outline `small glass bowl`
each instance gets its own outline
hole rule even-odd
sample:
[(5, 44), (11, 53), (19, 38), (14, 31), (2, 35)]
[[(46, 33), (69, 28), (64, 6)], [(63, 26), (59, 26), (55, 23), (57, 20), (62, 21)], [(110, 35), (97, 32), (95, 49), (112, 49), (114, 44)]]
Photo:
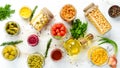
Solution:
[(74, 20), (74, 19), (76, 16), (77, 11), (76, 10), (74, 6), (70, 4), (65, 4), (67, 5), (63, 6), (60, 12), (60, 17), (64, 20), (69, 23), (73, 20)]
[(7, 34), (12, 35), (18, 35), (20, 31), (20, 27), (19, 24), (13, 21), (8, 21), (5, 26), (5, 30)]
[(14, 45), (8, 45), (4, 47), (2, 53), (3, 57), (7, 60), (11, 61), (16, 59), (19, 55), (19, 49)]
[(53, 50), (52, 49), (51, 55), (51, 59), (54, 61), (58, 61), (62, 59), (63, 58), (63, 54), (61, 49), (57, 48)]
[(32, 10), (28, 7), (27, 6), (23, 6), (19, 11), (19, 15), (23, 18), (26, 19), (30, 18), (31, 14), (32, 14)]
[(59, 40), (65, 37), (67, 33), (67, 29), (65, 25), (62, 23), (55, 23), (51, 28), (50, 32), (51, 30), (51, 34), (54, 38)]
[(91, 48), (88, 52), (88, 57), (91, 62), (95, 65), (97, 66), (101, 66), (107, 64), (107, 63), (109, 59), (108, 53), (107, 50), (102, 47), (98, 46), (95, 46)]
[(32, 53), (34, 54), (30, 54), (27, 59), (27, 63), (30, 68), (43, 68), (45, 58), (44, 58), (42, 54), (38, 53)]

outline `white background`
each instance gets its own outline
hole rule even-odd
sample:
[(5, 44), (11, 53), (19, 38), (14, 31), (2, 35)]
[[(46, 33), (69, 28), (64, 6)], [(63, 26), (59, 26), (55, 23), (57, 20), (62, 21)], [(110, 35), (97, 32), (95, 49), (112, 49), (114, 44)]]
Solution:
[[(69, 32), (70, 24), (67, 23), (60, 18), (59, 13), (61, 8), (66, 4), (70, 4), (74, 5), (77, 10), (77, 14), (76, 18), (80, 18), (82, 22), (83, 21), (87, 21), (85, 18), (84, 14), (83, 9), (92, 2), (93, 2), (99, 6), (99, 8), (104, 15), (110, 23), (112, 25), (112, 29), (107, 33), (104, 36), (114, 40), (118, 45), (119, 50), (120, 48), (120, 18), (116, 18), (114, 19), (110, 17), (109, 18), (108, 11), (109, 7), (112, 5), (116, 4), (120, 6), (120, 0), (0, 0), (0, 6), (4, 6), (5, 4), (9, 4), (13, 5), (10, 7), (13, 9), (15, 9), (15, 13), (10, 18), (6, 19), (8, 20), (0, 21), (0, 44), (5, 41), (23, 40), (24, 40), (24, 42), (16, 46), (19, 48), (20, 52), (20, 56), (16, 59), (13, 61), (8, 61), (4, 59), (2, 55), (2, 51), (3, 47), (1, 45), (0, 50), (0, 67), (5, 68), (28, 68), (27, 63), (27, 56), (32, 53), (37, 52), (38, 52), (44, 55), (44, 53), (46, 49), (46, 45), (49, 38), (52, 38), (51, 34), (50, 33), (50, 28), (53, 24), (57, 22), (61, 22), (65, 24), (67, 26), (68, 32), (68, 38), (69, 36)], [(44, 67), (42, 68), (111, 68), (107, 65), (103, 65), (105, 66), (98, 67), (92, 64), (91, 63), (88, 59), (87, 57), (87, 53), (88, 49), (82, 49), (79, 55), (75, 58), (72, 57), (72, 58), (67, 55), (62, 46), (62, 45), (61, 41), (57, 40), (53, 38), (53, 42), (52, 43), (49, 52), (48, 56), (45, 61)], [(23, 6), (29, 6), (32, 10), (36, 5), (38, 5), (38, 8), (35, 14), (40, 11), (43, 7), (47, 7), (54, 15), (54, 19), (46, 26), (45, 26), (41, 32), (41, 33), (36, 31), (27, 21), (22, 19), (19, 15), (19, 9)], [(15, 21), (18, 23), (19, 23), (21, 30), (20, 34), (16, 36), (10, 36), (6, 34), (4, 28), (7, 21)], [(55, 49), (53, 48), (61, 48), (63, 51), (64, 56), (60, 61), (56, 62), (52, 61), (50, 57), (51, 50)], [(31, 34), (37, 34), (41, 37), (39, 37), (40, 41), (38, 46), (34, 47), (29, 46), (27, 43), (27, 37)], [(99, 36), (99, 34), (95, 28), (92, 24), (88, 22), (88, 29), (87, 33), (93, 33), (95, 37), (94, 41), (97, 41), (97, 36)], [(118, 58), (118, 64), (117, 68), (120, 68), (120, 61), (119, 63), (120, 57), (120, 53), (118, 50), (117, 60)], [(97, 42), (95, 42), (90, 46), (94, 45), (97, 45)]]

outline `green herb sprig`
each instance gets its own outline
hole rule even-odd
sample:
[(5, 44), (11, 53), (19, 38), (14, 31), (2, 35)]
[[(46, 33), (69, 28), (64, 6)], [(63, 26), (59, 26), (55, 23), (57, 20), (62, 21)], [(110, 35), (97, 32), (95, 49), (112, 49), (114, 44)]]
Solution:
[(0, 46), (11, 45), (15, 45), (20, 43), (24, 41), (21, 40), (16, 41), (6, 42), (5, 42), (0, 45)]
[(29, 21), (31, 21), (35, 12), (38, 7), (39, 6), (35, 6), (30, 17)]
[(47, 44), (47, 48), (45, 54), (45, 59), (47, 57), (48, 51), (50, 47), (50, 45), (52, 41), (52, 39), (50, 39)]
[(102, 39), (98, 40), (103, 42), (99, 43), (99, 45), (106, 43), (107, 43), (111, 44), (114, 48), (114, 51), (116, 55), (118, 51), (118, 47), (116, 43), (116, 42), (108, 38), (104, 37), (99, 37)]
[(72, 28), (70, 30), (71, 34), (73, 38), (78, 39), (80, 37), (84, 37), (84, 35), (87, 29), (88, 24), (87, 23), (83, 23), (79, 20), (81, 19), (75, 19), (72, 23)]
[(7, 4), (3, 7), (0, 7), (0, 21), (5, 20), (5, 19), (10, 17), (12, 13), (13, 14), (15, 11), (16, 10), (12, 10), (10, 9), (11, 5)]

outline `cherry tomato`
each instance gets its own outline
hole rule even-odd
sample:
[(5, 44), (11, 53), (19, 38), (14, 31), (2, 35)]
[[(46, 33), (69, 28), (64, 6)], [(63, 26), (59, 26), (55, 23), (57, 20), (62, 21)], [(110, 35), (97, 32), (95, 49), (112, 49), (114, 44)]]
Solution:
[(59, 33), (61, 31), (58, 29), (56, 29), (56, 33)]
[(66, 33), (66, 28), (63, 23), (56, 23), (58, 24), (54, 24), (51, 30), (53, 32), (51, 32), (53, 36), (64, 36)]
[(53, 25), (52, 30), (56, 30), (56, 26), (54, 26)]
[(57, 33), (57, 36), (61, 36), (61, 34), (59, 33)]
[(63, 25), (60, 29), (61, 31), (66, 29), (65, 28)]
[(64, 30), (63, 32), (62, 30), (60, 33), (61, 36), (64, 36), (65, 34)]
[(55, 37), (56, 33), (55, 31), (54, 31), (52, 31), (52, 35), (54, 35)]

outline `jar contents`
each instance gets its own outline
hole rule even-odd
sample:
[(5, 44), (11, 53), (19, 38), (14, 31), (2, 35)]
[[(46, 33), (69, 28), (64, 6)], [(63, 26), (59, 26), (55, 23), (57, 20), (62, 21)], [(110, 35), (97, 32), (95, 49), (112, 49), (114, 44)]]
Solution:
[(79, 54), (81, 49), (81, 45), (80, 45), (79, 41), (71, 38), (72, 39), (67, 40), (64, 44), (64, 47), (66, 51), (68, 54), (69, 55), (71, 56)]
[(22, 18), (27, 19), (31, 16), (32, 12), (32, 11), (29, 7), (25, 6), (21, 8), (19, 12), (19, 14)]
[(57, 23), (53, 25), (51, 29), (51, 33), (53, 37), (57, 39), (61, 39), (61, 38), (65, 37), (65, 36), (67, 32), (67, 30), (64, 24), (62, 23)]
[(14, 60), (18, 55), (18, 48), (17, 50), (16, 46), (12, 45), (9, 45), (5, 46), (2, 52), (4, 58), (11, 61), (12, 60)]
[(39, 40), (38, 36), (34, 34), (33, 34), (29, 36), (27, 42), (32, 46), (36, 46), (38, 44)]
[(96, 28), (100, 34), (104, 34), (110, 30), (111, 29), (111, 25), (110, 24), (101, 12), (98, 8), (98, 6), (97, 6), (92, 3), (93, 4), (91, 4), (87, 7), (84, 9), (85, 15), (88, 19)]
[(43, 8), (38, 15), (33, 18), (30, 23), (36, 30), (40, 31), (46, 24), (50, 22), (50, 20), (54, 19), (53, 18), (53, 14), (46, 8)]
[(118, 16), (120, 16), (120, 7), (116, 5), (114, 5), (110, 7), (108, 11), (109, 16), (113, 17), (114, 18)]
[(51, 58), (56, 61), (60, 60), (62, 57), (62, 51), (60, 49), (56, 49), (54, 50), (53, 50), (51, 54)]
[(92, 63), (96, 65), (100, 66), (104, 64), (108, 61), (108, 54), (106, 50), (104, 48), (100, 47), (95, 47), (89, 50), (91, 51), (87, 52), (90, 53), (87, 55), (91, 55), (89, 57)]
[(74, 6), (70, 4), (67, 4), (61, 9), (60, 14), (61, 18), (66, 21), (69, 22), (70, 22), (75, 18), (76, 14), (76, 10)]
[(32, 68), (43, 68), (44, 61), (44, 57), (40, 54), (33, 54), (29, 55), (27, 60), (28, 64), (29, 67)]
[(14, 21), (10, 21), (8, 22), (7, 23), (5, 29), (7, 33), (11, 35), (15, 35), (19, 33), (20, 29), (19, 25), (15, 22)]

